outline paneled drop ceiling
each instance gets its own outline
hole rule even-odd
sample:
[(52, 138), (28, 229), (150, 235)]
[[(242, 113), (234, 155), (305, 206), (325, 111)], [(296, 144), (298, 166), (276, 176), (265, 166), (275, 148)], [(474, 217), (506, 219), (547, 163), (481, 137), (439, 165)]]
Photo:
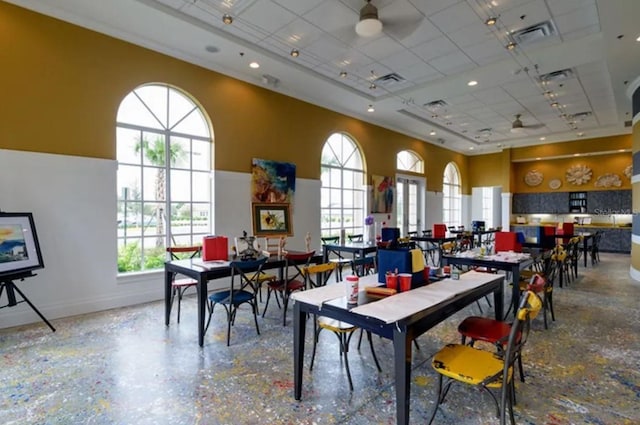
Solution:
[[(480, 154), (513, 147), (630, 133), (631, 103), (625, 91), (640, 74), (640, 0), (372, 0), (383, 24), (383, 33), (372, 37), (357, 36), (355, 29), (364, 0), (55, 0), (6, 0), (14, 4), (137, 44), (288, 95), (466, 154)], [(223, 22), (225, 13), (234, 20), (230, 25)], [(248, 66), (253, 60), (261, 65), (257, 70)], [(495, 18), (495, 25), (486, 25), (488, 18)], [(376, 111), (366, 112), (370, 104)]]

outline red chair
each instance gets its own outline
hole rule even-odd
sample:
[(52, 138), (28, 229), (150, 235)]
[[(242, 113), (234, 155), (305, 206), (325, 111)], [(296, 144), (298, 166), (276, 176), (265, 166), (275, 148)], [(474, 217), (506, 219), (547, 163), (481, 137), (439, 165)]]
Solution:
[(286, 259), (285, 268), (285, 276), (284, 280), (278, 280), (270, 281), (266, 284), (268, 289), (267, 298), (263, 312), (262, 317), (264, 317), (268, 306), (271, 295), (275, 293), (276, 302), (280, 308), (280, 303), (278, 299), (278, 293), (281, 296), (283, 304), (283, 326), (286, 326), (286, 316), (290, 294), (295, 291), (304, 290), (306, 287), (305, 276), (304, 278), (305, 271), (316, 251), (302, 253), (287, 253), (285, 259)]
[(434, 224), (433, 227), (433, 237), (440, 238), (442, 238), (446, 237), (447, 227), (445, 224)]
[(497, 232), (495, 235), (495, 243), (494, 248), (495, 252), (513, 251), (514, 252), (522, 252), (522, 244), (518, 240), (518, 234), (515, 232)]

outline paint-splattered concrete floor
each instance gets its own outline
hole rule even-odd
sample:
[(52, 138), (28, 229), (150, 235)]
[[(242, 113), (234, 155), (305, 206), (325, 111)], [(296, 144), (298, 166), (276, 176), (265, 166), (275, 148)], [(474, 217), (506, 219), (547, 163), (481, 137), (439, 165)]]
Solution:
[[(350, 362), (355, 390), (350, 393), (345, 372), (338, 355), (337, 339), (329, 333), (322, 334), (313, 372), (309, 372), (310, 349), (306, 350), (303, 395), (301, 402), (293, 399), (292, 326), (282, 327), (280, 310), (271, 305), (265, 318), (260, 318), (261, 336), (257, 336), (249, 310), (241, 311), (233, 328), (230, 348), (225, 345), (226, 328), (222, 309), (216, 312), (202, 349), (197, 344), (195, 299), (185, 298), (180, 325), (175, 322), (175, 310), (170, 327), (165, 328), (162, 302), (52, 321), (58, 332), (53, 333), (42, 323), (0, 331), (0, 423), (5, 424), (313, 424), (395, 424), (395, 409), (391, 342), (373, 337), (383, 372), (378, 374), (366, 344), (359, 353), (352, 344)], [(526, 383), (517, 383), (516, 423), (521, 424), (640, 424), (640, 285), (629, 280), (629, 255), (602, 254), (600, 264), (580, 269), (580, 277), (567, 287), (554, 290), (556, 321), (545, 331), (541, 319), (537, 318), (524, 356)], [(436, 378), (429, 359), (443, 344), (458, 341), (457, 323), (468, 314), (479, 314), (475, 304), (454, 316), (419, 338), (420, 351), (414, 351), (411, 393), (411, 424), (425, 424), (433, 407)], [(436, 416), (435, 424), (498, 424), (488, 395), (466, 386), (455, 386)], [(307, 332), (307, 347), (311, 347), (311, 332)]]

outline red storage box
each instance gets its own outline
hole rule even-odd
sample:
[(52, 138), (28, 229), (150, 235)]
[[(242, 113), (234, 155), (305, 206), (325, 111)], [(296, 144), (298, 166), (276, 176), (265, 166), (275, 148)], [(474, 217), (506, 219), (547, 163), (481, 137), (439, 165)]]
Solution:
[(447, 227), (445, 224), (434, 224), (433, 227), (433, 237), (438, 238), (442, 238), (446, 237)]
[(229, 256), (228, 241), (227, 237), (223, 236), (207, 236), (203, 238), (202, 248), (202, 258), (204, 261), (223, 260), (227, 260)]

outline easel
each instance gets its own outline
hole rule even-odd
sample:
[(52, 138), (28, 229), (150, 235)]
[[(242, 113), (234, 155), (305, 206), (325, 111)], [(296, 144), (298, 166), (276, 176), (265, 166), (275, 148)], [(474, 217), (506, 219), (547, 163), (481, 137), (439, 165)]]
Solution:
[[(8, 300), (8, 304), (0, 306), (0, 310), (2, 308), (15, 306), (20, 303), (25, 302), (29, 305), (48, 326), (54, 333), (56, 330), (52, 325), (31, 302), (18, 287), (14, 283), (15, 280), (23, 280), (28, 277), (36, 276), (36, 274), (29, 272), (23, 272), (21, 273), (4, 275), (0, 276), (0, 298), (4, 290), (6, 290)], [(21, 302), (17, 300), (15, 292), (17, 292), (22, 298)]]

